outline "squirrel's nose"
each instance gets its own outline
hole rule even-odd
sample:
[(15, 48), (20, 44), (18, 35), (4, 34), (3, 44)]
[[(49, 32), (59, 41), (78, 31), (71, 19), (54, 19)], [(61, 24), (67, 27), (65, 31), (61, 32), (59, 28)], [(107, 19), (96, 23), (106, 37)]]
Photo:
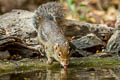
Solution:
[(69, 63), (69, 61), (67, 60), (62, 60), (61, 64), (63, 67), (68, 65)]

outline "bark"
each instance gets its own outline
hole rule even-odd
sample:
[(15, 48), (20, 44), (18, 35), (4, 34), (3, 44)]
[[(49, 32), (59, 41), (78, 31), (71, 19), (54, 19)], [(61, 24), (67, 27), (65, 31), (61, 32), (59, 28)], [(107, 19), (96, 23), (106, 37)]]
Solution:
[(79, 38), (86, 35), (90, 33), (92, 33), (96, 34), (99, 38), (103, 39), (103, 37), (106, 37), (104, 36), (109, 37), (110, 37), (114, 31), (114, 28), (112, 28), (104, 24), (95, 24), (85, 23), (77, 21), (71, 20), (65, 20), (64, 22), (63, 20), (62, 26), (66, 36), (71, 36), (69, 37), (76, 36), (74, 37)]

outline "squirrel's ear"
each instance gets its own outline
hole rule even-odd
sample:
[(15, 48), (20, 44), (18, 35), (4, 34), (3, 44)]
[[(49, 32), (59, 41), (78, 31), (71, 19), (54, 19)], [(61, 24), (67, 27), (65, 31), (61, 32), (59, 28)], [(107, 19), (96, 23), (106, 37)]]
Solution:
[(57, 42), (54, 47), (55, 50), (57, 50), (59, 46), (59, 44)]

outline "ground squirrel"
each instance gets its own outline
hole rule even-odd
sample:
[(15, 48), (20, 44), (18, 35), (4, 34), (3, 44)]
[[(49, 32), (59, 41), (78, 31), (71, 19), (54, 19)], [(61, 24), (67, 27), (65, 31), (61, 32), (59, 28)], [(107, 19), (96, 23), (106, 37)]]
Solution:
[(69, 63), (70, 54), (69, 49), (69, 44), (64, 35), (64, 32), (63, 32), (61, 27), (58, 24), (59, 21), (63, 19), (64, 19), (64, 9), (63, 9), (61, 4), (56, 2), (48, 2), (50, 3), (42, 4), (35, 12), (34, 18), (35, 20), (35, 25), (36, 25), (35, 27), (38, 34), (38, 40), (41, 46), (42, 45), (44, 47), (48, 61), (48, 64), (52, 64), (53, 60), (54, 59), (58, 61), (64, 68), (67, 68), (67, 66)]

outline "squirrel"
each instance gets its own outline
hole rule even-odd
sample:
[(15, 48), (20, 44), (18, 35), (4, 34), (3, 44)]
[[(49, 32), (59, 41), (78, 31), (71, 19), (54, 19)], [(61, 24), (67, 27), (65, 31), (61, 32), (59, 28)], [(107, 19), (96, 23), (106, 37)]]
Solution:
[(45, 50), (46, 55), (48, 60), (47, 62), (48, 64), (52, 64), (52, 63), (54, 59), (60, 63), (64, 68), (65, 69), (66, 69), (68, 64), (69, 64), (70, 54), (69, 48), (69, 43), (66, 38), (62, 29), (59, 25), (58, 22), (64, 19), (64, 9), (63, 9), (61, 4), (57, 2), (50, 2), (45, 4), (40, 5), (38, 9), (35, 11), (34, 18), (35, 22), (34, 22), (38, 37), (38, 40), (39, 44), (43, 46)]

